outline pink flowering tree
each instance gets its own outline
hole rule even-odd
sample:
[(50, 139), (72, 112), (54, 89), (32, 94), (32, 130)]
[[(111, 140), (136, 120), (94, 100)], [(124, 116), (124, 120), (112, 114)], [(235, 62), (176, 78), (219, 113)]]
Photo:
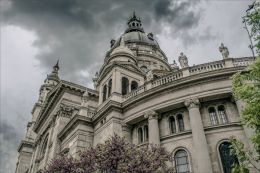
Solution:
[(138, 147), (135, 145), (127, 143), (125, 140), (117, 135), (109, 139), (103, 144), (98, 144), (95, 148), (91, 148), (87, 150), (82, 152), (79, 159), (63, 156), (61, 155), (52, 160), (48, 167), (42, 172), (47, 173), (91, 173), (95, 172), (108, 173), (143, 173), (166, 172), (173, 172), (173, 168), (168, 168), (166, 162), (172, 160), (170, 154), (163, 148), (157, 145), (153, 145)]

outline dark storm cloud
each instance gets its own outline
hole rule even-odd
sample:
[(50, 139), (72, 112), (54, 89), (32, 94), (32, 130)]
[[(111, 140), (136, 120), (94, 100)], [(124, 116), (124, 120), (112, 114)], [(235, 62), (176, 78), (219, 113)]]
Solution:
[(200, 19), (200, 14), (199, 10), (195, 9), (199, 1), (180, 1), (158, 0), (129, 0), (125, 1), (113, 0), (110, 1), (106, 0), (90, 0), (86, 1), (80, 0), (22, 0), (10, 0), (10, 7), (4, 10), (3, 14), (4, 18), (4, 24), (8, 24), (17, 25), (33, 31), (37, 34), (38, 38), (34, 45), (42, 50), (38, 53), (37, 57), (44, 68), (50, 68), (58, 58), (61, 59), (61, 68), (62, 77), (69, 80), (86, 84), (86, 81), (90, 81), (91, 77), (99, 65), (103, 63), (105, 53), (109, 48), (109, 43), (110, 39), (119, 37), (125, 29), (126, 22), (130, 15), (135, 10), (138, 16), (142, 18), (144, 29), (148, 32), (154, 32), (157, 34), (162, 31), (161, 28), (165, 23), (171, 26), (171, 31), (175, 37), (180, 37), (191, 28), (197, 26)]
[(188, 28), (197, 26), (200, 18), (200, 12), (198, 11), (194, 11), (194, 7), (196, 6), (199, 1), (197, 0), (186, 2), (188, 1), (174, 1), (167, 0), (163, 1), (158, 1), (155, 6), (155, 17), (160, 20), (164, 20), (170, 23), (173, 23), (174, 25), (173, 27), (178, 31), (181, 29), (188, 29)]

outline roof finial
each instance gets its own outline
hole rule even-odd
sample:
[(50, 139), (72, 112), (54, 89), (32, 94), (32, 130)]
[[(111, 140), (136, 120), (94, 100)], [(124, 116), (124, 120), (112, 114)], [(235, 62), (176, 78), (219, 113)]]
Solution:
[(57, 68), (55, 69), (59, 70), (59, 58), (56, 63), (53, 67), (53, 68)]
[(133, 13), (133, 18), (136, 18), (136, 15), (134, 10)]

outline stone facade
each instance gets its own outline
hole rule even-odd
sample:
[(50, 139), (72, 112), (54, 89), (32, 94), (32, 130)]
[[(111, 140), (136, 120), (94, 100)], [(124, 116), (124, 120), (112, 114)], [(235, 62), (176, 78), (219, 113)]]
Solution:
[[(32, 118), (27, 129), (26, 137), (19, 147), (19, 154), (16, 173), (36, 173), (41, 170), (60, 152), (77, 158), (79, 152), (104, 141), (115, 133), (126, 138), (129, 142), (138, 145), (146, 145), (150, 143), (161, 145), (174, 155), (176, 161), (168, 164), (176, 167), (178, 172), (184, 171), (198, 173), (227, 173), (228, 166), (223, 160), (221, 153), (224, 146), (228, 144), (228, 140), (232, 135), (244, 141), (246, 147), (250, 147), (249, 137), (251, 133), (250, 129), (245, 128), (240, 124), (239, 116), (243, 102), (234, 100), (231, 91), (231, 76), (238, 71), (246, 70), (247, 66), (255, 60), (251, 57), (234, 58), (227, 56), (228, 49), (222, 46), (220, 51), (223, 55), (223, 60), (192, 66), (188, 66), (188, 59), (182, 52), (179, 58), (181, 69), (175, 64), (169, 64), (167, 58), (154, 38), (152, 33), (146, 34), (142, 27), (141, 21), (134, 15), (128, 22), (128, 26), (124, 34), (117, 40), (111, 40), (111, 48), (106, 54), (103, 65), (93, 79), (95, 89), (90, 89), (80, 85), (62, 80), (58, 77), (59, 63), (55, 65), (51, 74), (49, 74), (40, 89), (39, 98), (32, 111)], [(179, 163), (178, 159), (182, 159), (183, 163)]]

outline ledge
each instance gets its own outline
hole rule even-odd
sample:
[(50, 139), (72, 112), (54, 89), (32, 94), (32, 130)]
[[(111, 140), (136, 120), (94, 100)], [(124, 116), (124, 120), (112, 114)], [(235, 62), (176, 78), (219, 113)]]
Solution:
[(160, 137), (160, 139), (161, 141), (166, 140), (171, 138), (175, 138), (178, 137), (192, 134), (192, 131), (191, 130), (187, 130), (182, 132), (181, 132), (168, 135)]
[(221, 124), (209, 126), (204, 127), (204, 131), (207, 132), (213, 131), (214, 130), (227, 128), (234, 127), (241, 127), (242, 129), (242, 126), (240, 122), (230, 122), (232, 123), (222, 124)]
[(65, 126), (58, 135), (58, 139), (62, 139), (66, 137), (65, 136), (73, 130), (77, 125), (82, 124), (88, 125), (92, 127), (92, 123), (90, 118), (88, 117), (83, 116), (79, 115), (75, 115), (69, 122), (69, 123), (65, 125)]
[(34, 142), (26, 141), (27, 140), (22, 140), (18, 147), (18, 152), (20, 152), (23, 147), (34, 148)]

